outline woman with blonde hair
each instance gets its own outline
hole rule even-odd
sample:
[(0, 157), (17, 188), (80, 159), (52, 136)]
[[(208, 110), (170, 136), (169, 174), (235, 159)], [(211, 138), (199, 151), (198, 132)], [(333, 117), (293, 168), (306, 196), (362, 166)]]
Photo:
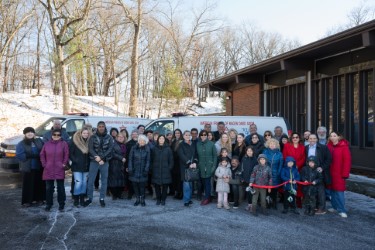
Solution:
[[(283, 164), (283, 156), (281, 152), (280, 151), (280, 146), (279, 141), (274, 138), (271, 138), (266, 141), (265, 146), (266, 147), (264, 151), (263, 150), (263, 154), (265, 154), (267, 158), (272, 171), (272, 183), (273, 185), (277, 185), (281, 183), (281, 178), (280, 174)], [(277, 210), (277, 193), (278, 189), (274, 187), (271, 191), (271, 197), (273, 201), (272, 205), (273, 209)]]
[(87, 185), (87, 181), (89, 169), (90, 162), (89, 155), (88, 143), (89, 139), (93, 132), (86, 127), (84, 127), (80, 130), (79, 130), (74, 134), (69, 146), (69, 157), (71, 161), (71, 169), (73, 173), (74, 179), (73, 192), (74, 206), (78, 207), (79, 205), (84, 206), (84, 198), (86, 194)]
[(223, 133), (220, 138), (215, 144), (216, 149), (218, 156), (219, 156), (221, 149), (222, 148), (226, 148), (228, 151), (228, 157), (232, 158), (232, 144), (230, 136), (226, 133)]

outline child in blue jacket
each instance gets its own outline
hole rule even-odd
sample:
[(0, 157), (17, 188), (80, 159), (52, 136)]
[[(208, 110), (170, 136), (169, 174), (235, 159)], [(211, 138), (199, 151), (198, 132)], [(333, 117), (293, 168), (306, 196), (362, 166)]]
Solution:
[(297, 210), (296, 212), (296, 204), (295, 199), (297, 188), (297, 186), (296, 181), (300, 181), (300, 176), (297, 168), (295, 159), (292, 157), (288, 156), (287, 158), (286, 156), (285, 164), (281, 171), (281, 178), (283, 182), (289, 181), (288, 182), (288, 183), (284, 185), (284, 210), (281, 212), (285, 214), (288, 212), (288, 208), (290, 207), (292, 213), (300, 215), (299, 214)]

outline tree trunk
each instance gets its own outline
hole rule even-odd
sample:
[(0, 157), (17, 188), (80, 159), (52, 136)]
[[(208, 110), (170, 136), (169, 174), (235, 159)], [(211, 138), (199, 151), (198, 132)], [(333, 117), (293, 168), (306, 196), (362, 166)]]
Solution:
[(131, 62), (132, 66), (131, 71), (131, 84), (130, 97), (129, 112), (129, 116), (135, 117), (137, 114), (138, 91), (138, 43), (140, 30), (140, 26), (136, 24), (134, 24), (134, 31), (133, 46), (131, 58)]
[(70, 112), (70, 102), (68, 88), (68, 79), (66, 73), (66, 66), (64, 62), (63, 46), (59, 45), (57, 47), (59, 67), (60, 79), (62, 87), (63, 105), (63, 114), (65, 115)]

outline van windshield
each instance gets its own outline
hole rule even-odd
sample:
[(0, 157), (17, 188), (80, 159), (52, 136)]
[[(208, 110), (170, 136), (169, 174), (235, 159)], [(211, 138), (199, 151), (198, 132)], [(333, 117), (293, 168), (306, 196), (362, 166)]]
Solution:
[(50, 118), (40, 125), (35, 129), (36, 135), (37, 136), (42, 137), (47, 131), (51, 130), (51, 129), (53, 125), (54, 120), (60, 120), (60, 122), (62, 122), (67, 119), (66, 118), (60, 117), (52, 117)]

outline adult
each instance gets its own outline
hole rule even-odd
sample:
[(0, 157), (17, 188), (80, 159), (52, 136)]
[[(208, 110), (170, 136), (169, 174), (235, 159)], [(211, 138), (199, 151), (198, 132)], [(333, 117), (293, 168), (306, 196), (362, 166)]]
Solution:
[[(138, 141), (138, 129), (136, 129), (131, 132), (131, 137), (129, 141), (126, 144), (127, 151), (126, 152), (126, 159), (129, 159), (129, 155), (132, 148), (132, 147), (136, 145)], [(129, 178), (129, 173), (126, 171), (125, 171), (125, 183), (126, 187), (128, 191), (127, 199), (130, 200), (131, 200), (134, 193), (133, 185), (132, 184)], [(128, 161), (126, 161), (125, 164), (125, 170), (128, 168)]]
[(200, 171), (200, 174), (202, 185), (204, 188), (204, 192), (205, 196), (200, 205), (206, 205), (210, 203), (211, 191), (211, 178), (216, 170), (217, 164), (217, 154), (215, 144), (207, 139), (207, 131), (203, 130), (199, 133), (200, 140), (197, 144), (198, 167)]
[[(257, 159), (254, 154), (254, 151), (252, 146), (247, 146), (245, 150), (246, 150), (246, 153), (241, 162), (241, 169), (243, 169), (242, 174), (242, 187), (243, 189), (249, 186), (250, 180), (251, 175), (254, 168), (257, 163)], [(245, 210), (251, 211), (252, 197), (252, 196), (251, 192), (244, 192), (247, 196), (248, 205)]]
[(317, 132), (318, 142), (319, 143), (323, 145), (327, 145), (328, 142), (327, 137), (327, 131), (326, 127), (322, 126), (321, 126), (317, 128)]
[(283, 133), (283, 128), (280, 126), (276, 126), (274, 129), (274, 138), (279, 141), (280, 141), (280, 140), (282, 136), (282, 135), (286, 135), (287, 134)]
[(72, 140), (69, 144), (69, 157), (71, 161), (71, 171), (73, 172), (74, 180), (74, 187), (73, 192), (74, 206), (78, 207), (79, 205), (84, 206), (85, 198), (87, 191), (87, 182), (89, 170), (90, 161), (89, 154), (89, 149), (88, 145), (89, 141), (89, 137), (92, 135), (92, 131), (87, 128), (83, 128), (77, 131), (73, 136)]
[(125, 142), (127, 142), (129, 137), (129, 133), (126, 128), (125, 126), (121, 126), (120, 129), (120, 133), (122, 133), (125, 137)]
[[(283, 156), (285, 160), (289, 155), (289, 157), (293, 157), (296, 163), (297, 171), (301, 172), (306, 163), (305, 147), (301, 140), (299, 133), (293, 132), (288, 143), (284, 145)], [(302, 200), (303, 194), (301, 185), (297, 185), (296, 203), (297, 207), (301, 208), (302, 206)]]
[(61, 139), (67, 142), (69, 142), (69, 136), (65, 129), (62, 128), (61, 121), (56, 119), (56, 120), (53, 121), (53, 124), (51, 130), (47, 131), (43, 136), (43, 141), (44, 143), (53, 139), (52, 136), (52, 132), (55, 130), (61, 130)]
[(19, 161), (20, 171), (22, 174), (22, 194), (21, 205), (24, 207), (30, 207), (34, 202), (38, 204), (42, 204), (45, 199), (45, 183), (42, 179), (43, 169), (40, 160), (40, 151), (42, 150), (43, 144), (42, 140), (35, 137), (35, 132), (34, 128), (30, 127), (26, 127), (23, 131), (24, 136), (23, 140), (18, 143), (16, 147), (16, 157)]
[(264, 142), (260, 140), (260, 138), (258, 134), (256, 133), (252, 133), (251, 135), (250, 133), (251, 139), (249, 146), (251, 146), (253, 148), (254, 154), (255, 159), (257, 159), (260, 153), (261, 154), (263, 152), (264, 148)]
[(232, 177), (229, 182), (230, 184), (230, 199), (233, 203), (233, 208), (236, 209), (239, 207), (240, 197), (242, 197), (242, 190), (241, 186), (242, 182), (242, 171), (243, 173), (242, 165), (240, 168), (240, 162), (238, 156), (233, 156), (231, 160), (231, 169)]
[(246, 152), (246, 145), (244, 139), (245, 141), (245, 137), (243, 133), (239, 133), (237, 136), (235, 145), (233, 149), (232, 156), (238, 156), (240, 163)]
[(112, 157), (109, 162), (108, 177), (108, 186), (112, 196), (112, 200), (122, 199), (122, 192), (125, 186), (125, 179), (124, 175), (126, 159), (127, 148), (126, 147), (126, 139), (124, 134), (118, 133), (115, 139), (112, 153)]
[(231, 150), (232, 148), (232, 152), (235, 146), (237, 141), (237, 137), (238, 133), (237, 130), (236, 130), (232, 128), (233, 129), (229, 129), (228, 134), (231, 140), (232, 145)]
[(174, 163), (173, 158), (173, 153), (170, 147), (166, 142), (166, 139), (164, 135), (161, 135), (157, 138), (156, 145), (151, 153), (152, 157), (151, 156), (152, 162), (151, 167), (152, 179), (152, 183), (154, 184), (157, 202), (156, 201), (156, 205), (165, 205), (167, 195), (168, 183), (169, 185), (172, 181), (171, 171)]
[(134, 206), (142, 205), (140, 206), (146, 206), (145, 199), (145, 190), (146, 184), (148, 180), (148, 173), (149, 175), (151, 157), (150, 148), (148, 145), (148, 138), (144, 135), (138, 135), (138, 142), (131, 150), (129, 157), (128, 170), (129, 174), (129, 178), (133, 185), (133, 187), (136, 197), (136, 201), (134, 204)]
[(115, 140), (119, 132), (117, 128), (113, 127), (110, 129), (110, 133), (109, 133), (112, 137), (114, 140)]
[(232, 145), (231, 140), (228, 134), (227, 133), (223, 133), (218, 141), (217, 140), (215, 144), (217, 155), (218, 157), (222, 148), (226, 148), (228, 151), (228, 157), (231, 158), (232, 156)]
[(345, 208), (345, 196), (344, 192), (346, 189), (346, 180), (349, 176), (351, 167), (351, 154), (349, 148), (349, 142), (343, 138), (341, 134), (335, 131), (330, 133), (328, 145), (327, 146), (332, 156), (332, 161), (330, 167), (330, 173), (332, 178), (332, 182), (329, 188), (331, 191), (331, 199), (332, 209), (328, 211), (337, 211), (341, 217), (346, 218), (347, 216), (347, 211)]
[(271, 131), (270, 130), (266, 130), (264, 133), (263, 137), (264, 139), (264, 144), (266, 144), (266, 143), (269, 139), (273, 138), (273, 135)]
[(173, 134), (172, 131), (170, 131), (168, 130), (165, 135), (166, 139), (166, 143), (170, 146), (171, 146), (173, 138)]
[(198, 139), (198, 135), (199, 133), (197, 128), (192, 128), (190, 132), (191, 134), (191, 138), (192, 136), (191, 140), (195, 143), (197, 142), (199, 138)]
[[(255, 134), (256, 134), (259, 139), (262, 143), (264, 143), (264, 139), (263, 136), (257, 133), (257, 127), (255, 123), (252, 123), (249, 127), (249, 136), (248, 134), (245, 138), (245, 142), (248, 147), (251, 143), (252, 135)], [(256, 157), (257, 159), (257, 156)]]
[(141, 135), (139, 134), (144, 134), (145, 130), (145, 126), (141, 124), (137, 126), (138, 134)]
[(42, 165), (44, 169), (43, 174), (43, 178), (46, 182), (46, 205), (45, 210), (49, 212), (53, 204), (54, 184), (56, 180), (57, 186), (57, 190), (59, 207), (59, 211), (63, 211), (64, 209), (66, 197), (64, 184), (65, 174), (65, 167), (67, 166), (69, 159), (69, 147), (67, 143), (61, 139), (62, 134), (60, 129), (55, 129), (52, 133), (52, 140), (45, 143), (40, 153), (40, 158)]
[(285, 134), (283, 134), (280, 139), (279, 141), (280, 147), (280, 151), (283, 152), (285, 144), (287, 144), (289, 141), (289, 139), (287, 135)]
[(208, 139), (207, 137), (207, 139), (214, 142), (215, 144), (215, 139), (213, 133), (214, 132), (207, 132)]
[(202, 129), (208, 131), (206, 132), (211, 132), (211, 124), (207, 123), (204, 125), (204, 129)]
[[(280, 147), (279, 142), (276, 138), (271, 138), (266, 141), (265, 145), (265, 149), (263, 152), (266, 156), (270, 165), (272, 173), (272, 183), (273, 185), (277, 185), (281, 183), (281, 179), (280, 174), (283, 164), (283, 156), (281, 152), (280, 151)], [(277, 200), (278, 188), (273, 188), (271, 191), (271, 195), (270, 195), (273, 201), (271, 207), (276, 210), (277, 210)]]
[(171, 190), (174, 191), (174, 198), (177, 199), (182, 199), (183, 197), (181, 177), (180, 171), (180, 167), (178, 153), (177, 151), (180, 143), (183, 141), (182, 132), (180, 129), (175, 129), (174, 134), (172, 141), (171, 148), (173, 152), (173, 155), (174, 163), (172, 171), (172, 186)]
[(217, 131), (214, 132), (214, 135), (215, 141), (218, 141), (225, 132), (226, 126), (225, 128), (225, 123), (223, 121), (219, 121), (217, 124)]
[(311, 133), (311, 131), (309, 130), (305, 130), (303, 134), (303, 142), (304, 146), (307, 146), (309, 144), (309, 140), (308, 140)]
[(197, 157), (195, 144), (194, 146), (193, 142), (192, 144), (190, 131), (186, 130), (183, 134), (183, 141), (179, 144), (178, 151), (177, 149), (179, 159), (180, 171), (181, 180), (183, 183), (183, 198), (184, 206), (189, 207), (193, 202), (191, 201), (192, 191), (192, 182), (186, 180), (185, 175), (185, 170), (189, 168), (193, 169), (197, 167), (197, 161), (198, 163)]
[(105, 203), (104, 199), (106, 194), (107, 188), (108, 174), (109, 162), (112, 158), (113, 144), (114, 144), (113, 139), (107, 132), (106, 125), (104, 121), (99, 121), (97, 125), (97, 129), (95, 133), (90, 137), (89, 142), (89, 148), (90, 162), (88, 182), (88, 193), (87, 191), (88, 199), (85, 203), (85, 207), (91, 204), (93, 199), (93, 191), (95, 178), (99, 170), (100, 174), (101, 183), (99, 200), (101, 207), (105, 207)]
[(151, 151), (155, 145), (154, 138), (154, 134), (153, 130), (147, 130), (143, 133), (146, 135), (148, 142), (149, 143), (147, 143), (150, 148)]
[(312, 156), (316, 156), (317, 166), (317, 170), (323, 175), (323, 179), (324, 185), (318, 185), (318, 200), (317, 198), (318, 206), (318, 210), (315, 214), (326, 214), (326, 202), (325, 185), (330, 185), (331, 183), (330, 167), (331, 161), (331, 154), (329, 150), (325, 145), (318, 143), (318, 139), (316, 134), (311, 134), (309, 137), (309, 145), (305, 146), (305, 154), (306, 158)]

